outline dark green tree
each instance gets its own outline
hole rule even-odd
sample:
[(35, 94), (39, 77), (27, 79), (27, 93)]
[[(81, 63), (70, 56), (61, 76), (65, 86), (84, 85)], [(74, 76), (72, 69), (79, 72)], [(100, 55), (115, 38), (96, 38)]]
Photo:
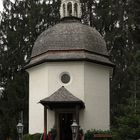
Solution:
[[(139, 123), (140, 114), (138, 113), (139, 103), (139, 92), (140, 82), (138, 77), (140, 77), (138, 73), (139, 69), (138, 52), (140, 47), (139, 44), (139, 40), (140, 36), (139, 32), (140, 26), (140, 4), (138, 0), (131, 1), (125, 0), (86, 0), (82, 0), (83, 4), (83, 20), (89, 25), (94, 27), (102, 34), (106, 41), (108, 50), (110, 55), (110, 58), (116, 65), (113, 78), (111, 80), (111, 127), (116, 129), (118, 135), (122, 140), (129, 139), (129, 130), (122, 125), (127, 125), (127, 127), (134, 130), (131, 134), (131, 138), (136, 139), (138, 136), (140, 124)], [(133, 126), (129, 124), (135, 120)], [(137, 110), (137, 116), (134, 112), (134, 110)], [(134, 127), (133, 127), (136, 122), (138, 124)], [(129, 118), (127, 116), (129, 111)]]
[(127, 89), (127, 94), (129, 95), (126, 99), (125, 105), (123, 105), (123, 115), (119, 116), (116, 120), (117, 120), (117, 127), (116, 131), (121, 140), (138, 140), (136, 139), (140, 138), (140, 49), (139, 51), (140, 45), (140, 39), (139, 41), (140, 33), (140, 2), (136, 0), (133, 1), (129, 1), (128, 21), (129, 32), (131, 39), (132, 45), (131, 43), (132, 48), (130, 52), (127, 54), (128, 62), (129, 62), (127, 68), (127, 76), (129, 81), (125, 84), (128, 84), (129, 86)]
[[(106, 41), (111, 60), (116, 64), (114, 75), (111, 81), (111, 121), (112, 127), (118, 135), (118, 139), (126, 140), (138, 138), (139, 130), (140, 126), (139, 121), (140, 111), (139, 113), (140, 98), (139, 93), (140, 89), (140, 66), (139, 62), (140, 34), (140, 4), (139, 0), (81, 0), (83, 13), (82, 20), (85, 23), (97, 29), (102, 35)], [(25, 0), (19, 1), (17, 0), (13, 3), (8, 0), (4, 0), (4, 10), (1, 16), (0, 31), (0, 86), (3, 90), (3, 97), (0, 101), (0, 123), (2, 124), (0, 129), (6, 137), (12, 137), (14, 140), (16, 132), (15, 128), (18, 118), (18, 112), (23, 110), (27, 117), (24, 118), (25, 132), (27, 132), (27, 125), (28, 117), (27, 113), (28, 103), (28, 77), (26, 72), (22, 72), (21, 69), (29, 58), (35, 40), (40, 33), (47, 28), (56, 24), (59, 20), (59, 10), (60, 0)], [(130, 129), (132, 129), (131, 133), (129, 134)]]
[(4, 0), (4, 10), (1, 15), (0, 32), (0, 87), (3, 88), (3, 98), (0, 99), (0, 122), (1, 126), (0, 130), (3, 135), (3, 139), (12, 138), (10, 139), (16, 140), (17, 136), (16, 127), (19, 117), (19, 112), (23, 110), (24, 118), (24, 133), (28, 133), (28, 76), (26, 72), (22, 70), (23, 67), (29, 59), (33, 44), (37, 37), (42, 31), (51, 26), (55, 24), (59, 21), (59, 11), (58, 13), (60, 2), (53, 0), (54, 1), (46, 0), (43, 1), (39, 0), (25, 0), (21, 1), (17, 0), (13, 3), (9, 0)]

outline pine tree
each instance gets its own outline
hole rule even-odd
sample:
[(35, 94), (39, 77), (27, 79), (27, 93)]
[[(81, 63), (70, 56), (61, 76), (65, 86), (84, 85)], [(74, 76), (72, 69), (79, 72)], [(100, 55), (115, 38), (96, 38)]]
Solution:
[[(139, 12), (140, 10), (140, 4), (138, 0), (131, 1), (123, 0), (93, 0), (91, 1), (87, 0), (83, 0), (84, 9), (83, 7), (84, 15), (84, 21), (97, 29), (102, 35), (106, 41), (108, 50), (110, 54), (110, 58), (116, 65), (113, 78), (111, 81), (111, 126), (114, 127), (122, 140), (130, 138), (127, 133), (129, 133), (129, 130), (126, 130), (124, 126), (126, 126), (134, 130), (131, 134), (131, 137), (136, 138), (138, 137), (139, 121), (139, 113), (136, 115), (134, 112), (136, 109), (138, 113), (139, 103), (139, 81), (138, 77), (140, 77), (138, 73), (139, 69), (139, 61), (137, 61), (138, 57), (138, 51), (140, 47), (139, 44), (140, 32), (139, 34), (140, 22)], [(138, 127), (134, 128), (128, 123), (132, 121), (137, 119)], [(131, 114), (129, 117), (127, 117), (128, 113)], [(92, 16), (92, 18), (88, 17)], [(123, 129), (121, 128), (123, 125)], [(92, 13), (89, 12), (92, 11)]]
[[(110, 59), (116, 64), (115, 73), (111, 82), (111, 114), (112, 126), (118, 134), (118, 137), (123, 140), (135, 139), (139, 137), (139, 133), (140, 99), (139, 93), (140, 89), (140, 72), (140, 54), (139, 50), (140, 46), (140, 4), (139, 0), (127, 1), (129, 0), (81, 0), (83, 13), (82, 21), (97, 29), (105, 39), (107, 43), (107, 47), (110, 55)], [(28, 78), (27, 73), (21, 71), (21, 69), (29, 58), (34, 42), (39, 34), (44, 30), (55, 24), (59, 21), (59, 9), (60, 1), (51, 0), (43, 0), (43, 3), (39, 0), (26, 0), (20, 1), (16, 0), (13, 4), (10, 0), (4, 0), (4, 12), (2, 13), (2, 17), (0, 25), (0, 85), (4, 90), (3, 94), (4, 98), (0, 99), (0, 123), (2, 126), (0, 129), (6, 137), (11, 137), (15, 140), (16, 138), (16, 132), (15, 128), (18, 120), (18, 112), (22, 110), (27, 114), (28, 102)], [(24, 117), (25, 132), (27, 132), (27, 123), (28, 119)], [(17, 104), (21, 105), (17, 108)], [(130, 129), (132, 130), (129, 135)], [(16, 114), (12, 112), (17, 112)]]
[(23, 67), (26, 63), (30, 56), (33, 44), (37, 37), (42, 31), (51, 26), (55, 24), (59, 21), (59, 16), (58, 12), (60, 3), (59, 1), (54, 1), (50, 3), (50, 0), (46, 0), (42, 1), (38, 0), (26, 0), (20, 1), (16, 0), (13, 4), (10, 0), (4, 0), (4, 10), (2, 14), (2, 17), (0, 25), (0, 83), (0, 87), (3, 87), (4, 91), (3, 92), (4, 98), (0, 99), (0, 122), (1, 126), (0, 130), (4, 136), (3, 140), (4, 139), (9, 138), (16, 140), (17, 136), (16, 127), (19, 117), (19, 112), (23, 110), (24, 118), (24, 133), (28, 133), (28, 77), (27, 73), (22, 70)]
[(129, 12), (128, 16), (129, 22), (128, 26), (132, 41), (132, 45), (131, 43), (132, 49), (130, 53), (129, 51), (129, 56), (128, 61), (129, 59), (129, 64), (127, 68), (127, 74), (129, 78), (129, 82), (126, 83), (129, 85), (129, 86), (127, 91), (129, 96), (126, 101), (126, 103), (124, 107), (124, 115), (117, 118), (117, 122), (118, 126), (116, 131), (121, 138), (122, 140), (135, 139), (139, 139), (140, 137), (140, 49), (139, 51), (140, 45), (140, 39), (139, 41), (140, 33), (140, 2), (136, 0), (132, 1), (129, 1)]

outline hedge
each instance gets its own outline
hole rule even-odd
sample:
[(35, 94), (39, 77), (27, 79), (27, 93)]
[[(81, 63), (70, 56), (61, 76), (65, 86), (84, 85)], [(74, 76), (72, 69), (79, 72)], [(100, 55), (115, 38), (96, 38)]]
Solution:
[[(42, 135), (43, 134), (37, 133), (32, 135), (30, 134), (28, 134), (24, 135), (22, 140), (40, 140), (40, 139)], [(41, 140), (42, 140), (42, 139), (41, 138)]]

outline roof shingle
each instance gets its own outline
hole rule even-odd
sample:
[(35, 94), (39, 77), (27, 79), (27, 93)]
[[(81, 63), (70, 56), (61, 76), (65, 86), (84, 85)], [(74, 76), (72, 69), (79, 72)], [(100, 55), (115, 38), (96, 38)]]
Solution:
[(47, 106), (54, 104), (63, 104), (61, 103), (66, 104), (79, 104), (79, 105), (84, 107), (84, 102), (78, 98), (76, 97), (71, 93), (63, 86), (55, 92), (50, 96), (46, 98), (41, 100), (40, 103), (44, 105), (49, 105)]
[(109, 56), (107, 51), (106, 44), (103, 38), (97, 30), (89, 26), (83, 24), (76, 18), (72, 17), (68, 17), (63, 19), (60, 23), (46, 30), (39, 36), (35, 42), (34, 47), (33, 47), (31, 56), (30, 61), (25, 67), (26, 69), (46, 62), (75, 61), (89, 61), (91, 62), (109, 66), (114, 67), (114, 64), (109, 61)]

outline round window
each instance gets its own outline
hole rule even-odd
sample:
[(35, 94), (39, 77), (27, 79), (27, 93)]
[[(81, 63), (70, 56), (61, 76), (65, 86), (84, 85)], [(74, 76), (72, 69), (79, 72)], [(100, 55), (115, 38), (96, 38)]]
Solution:
[(69, 83), (70, 81), (70, 75), (66, 73), (65, 73), (61, 75), (61, 82), (65, 84)]

